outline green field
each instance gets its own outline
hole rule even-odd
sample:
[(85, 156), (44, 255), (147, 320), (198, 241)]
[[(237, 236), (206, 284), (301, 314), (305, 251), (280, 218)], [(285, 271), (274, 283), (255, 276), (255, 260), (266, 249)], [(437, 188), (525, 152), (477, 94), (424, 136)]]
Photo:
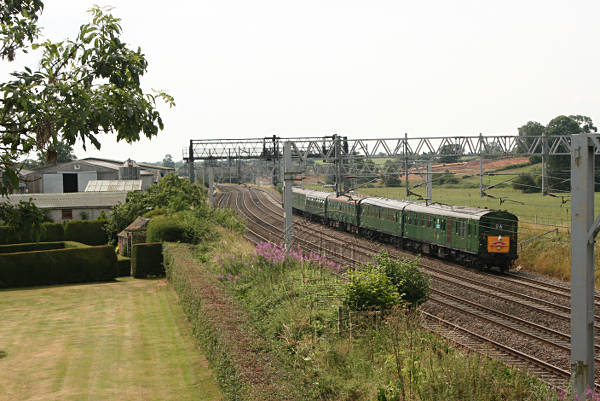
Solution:
[(165, 280), (136, 280), (126, 279), (111, 283), (82, 285), (72, 285), (0, 291), (0, 309), (2, 317), (0, 327), (0, 400), (220, 400), (221, 396), (205, 360), (196, 345), (174, 293)]

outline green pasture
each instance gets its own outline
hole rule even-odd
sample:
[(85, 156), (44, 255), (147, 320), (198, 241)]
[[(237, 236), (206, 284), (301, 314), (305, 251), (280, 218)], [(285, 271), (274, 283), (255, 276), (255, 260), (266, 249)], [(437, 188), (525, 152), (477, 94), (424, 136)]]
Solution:
[(173, 292), (165, 280), (135, 280), (127, 279), (111, 283), (44, 287), (0, 291), (0, 310), (3, 316), (0, 329), (0, 400), (219, 400), (221, 397), (205, 360), (197, 348), (189, 327)]

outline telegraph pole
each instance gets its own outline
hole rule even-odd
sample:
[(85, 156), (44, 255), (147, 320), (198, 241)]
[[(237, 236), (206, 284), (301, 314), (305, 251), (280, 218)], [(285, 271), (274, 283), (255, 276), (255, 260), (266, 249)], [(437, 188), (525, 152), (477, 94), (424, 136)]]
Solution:
[(542, 134), (542, 181), (541, 186), (542, 196), (547, 195), (548, 191), (548, 182), (547, 184), (548, 176), (547, 170), (548, 156), (548, 151), (546, 135), (545, 130)]
[(190, 140), (189, 149), (188, 161), (189, 175), (190, 182), (193, 183), (195, 182), (194, 160), (194, 153), (193, 144), (192, 140)]
[(292, 203), (292, 191), (293, 179), (291, 151), (291, 142), (284, 142), (283, 156), (284, 160), (284, 192), (283, 196), (284, 208), (284, 237), (285, 247), (288, 251), (292, 248), (293, 242), (293, 226)]
[(599, 230), (600, 218), (594, 220), (594, 147), (591, 134), (572, 135), (571, 150), (571, 302), (571, 380), (576, 394), (580, 400), (586, 399), (585, 392), (589, 389), (594, 389), (594, 245), (595, 237)]
[(432, 167), (431, 162), (427, 162), (427, 172), (426, 176), (427, 184), (426, 188), (427, 188), (426, 202), (427, 204), (432, 201)]
[(405, 175), (406, 195), (406, 199), (410, 198), (409, 197), (410, 190), (409, 189), (409, 184), (408, 163), (408, 136), (406, 132), (405, 134), (404, 147), (404, 165)]
[(335, 186), (336, 196), (340, 196), (343, 192), (342, 171), (342, 166), (341, 143), (341, 137), (337, 135), (334, 135), (334, 142), (335, 162), (335, 166), (336, 170), (335, 171), (336, 177), (335, 182), (336, 180)]
[(481, 148), (483, 147), (483, 142), (482, 135), (480, 132), (479, 137), (480, 137), (480, 141), (479, 145), (480, 147), (479, 156), (480, 168), (479, 179), (480, 193), (480, 197), (484, 197), (483, 180), (483, 163), (482, 152)]

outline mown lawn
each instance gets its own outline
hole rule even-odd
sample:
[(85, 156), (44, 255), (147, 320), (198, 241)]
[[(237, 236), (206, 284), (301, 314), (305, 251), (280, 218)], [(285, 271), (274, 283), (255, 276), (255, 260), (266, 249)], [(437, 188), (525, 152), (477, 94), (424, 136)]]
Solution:
[(205, 360), (195, 343), (175, 295), (165, 279), (149, 280), (124, 279), (113, 283), (57, 286), (30, 289), (0, 290), (0, 400), (220, 400), (221, 396)]

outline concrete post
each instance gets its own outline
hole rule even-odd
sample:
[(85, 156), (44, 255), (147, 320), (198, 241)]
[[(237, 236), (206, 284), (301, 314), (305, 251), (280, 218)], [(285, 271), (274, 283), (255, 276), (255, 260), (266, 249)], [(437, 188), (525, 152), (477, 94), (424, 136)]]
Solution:
[(343, 192), (342, 171), (341, 143), (341, 137), (335, 134), (333, 137), (335, 153), (335, 166), (336, 170), (335, 187), (336, 196), (340, 196)]
[(541, 190), (543, 196), (547, 195), (548, 191), (548, 186), (547, 182), (548, 178), (547, 168), (548, 158), (548, 151), (546, 135), (545, 130), (542, 134), (542, 177)]
[(431, 202), (432, 200), (432, 167), (431, 162), (427, 162), (427, 172), (426, 176), (427, 182), (427, 189), (426, 202)]
[(408, 162), (408, 142), (407, 133), (405, 133), (404, 148), (404, 161), (405, 179), (405, 183), (406, 189), (405, 193), (406, 199), (408, 199), (410, 191), (409, 190), (409, 183)]
[(195, 181), (194, 159), (194, 152), (192, 140), (190, 140), (189, 151), (188, 158), (189, 178), (191, 183), (194, 183)]
[(283, 198), (284, 204), (284, 236), (285, 246), (287, 250), (291, 250), (293, 243), (293, 226), (292, 203), (292, 191), (293, 179), (291, 153), (291, 142), (285, 142), (283, 154), (284, 162), (284, 194)]
[(590, 229), (594, 224), (594, 146), (590, 144), (588, 135), (584, 134), (572, 135), (571, 162), (571, 312), (571, 377), (574, 390), (580, 400), (585, 399), (585, 391), (594, 388), (594, 264), (594, 232)]
[(480, 193), (480, 197), (484, 197), (483, 180), (483, 163), (482, 152), (483, 142), (482, 135), (481, 133), (479, 134), (480, 140), (479, 150), (480, 156), (479, 154), (480, 168), (479, 179)]
[(214, 208), (214, 194), (213, 190), (214, 184), (214, 175), (213, 168), (212, 164), (209, 164), (208, 170), (209, 184), (209, 198), (210, 206)]

